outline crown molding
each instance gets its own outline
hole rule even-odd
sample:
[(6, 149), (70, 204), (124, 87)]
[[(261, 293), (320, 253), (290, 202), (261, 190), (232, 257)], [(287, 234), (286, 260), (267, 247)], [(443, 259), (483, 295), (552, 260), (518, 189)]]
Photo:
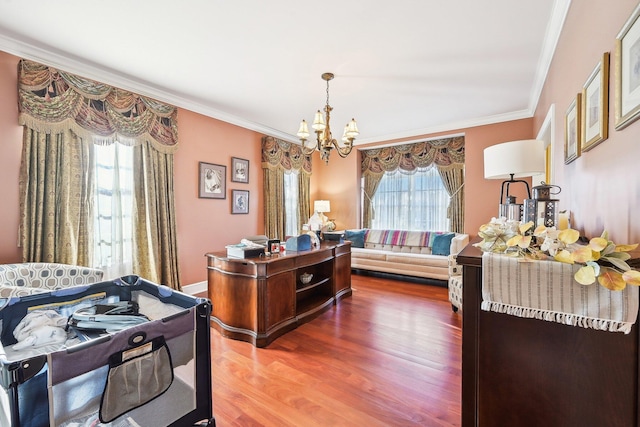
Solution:
[(256, 132), (265, 134), (289, 141), (298, 141), (294, 136), (222, 111), (202, 103), (187, 98), (183, 95), (169, 89), (153, 85), (141, 80), (105, 67), (99, 66), (84, 59), (71, 56), (46, 45), (21, 41), (9, 35), (0, 33), (0, 50), (18, 57), (34, 61), (116, 87), (126, 90), (197, 113)]
[(535, 77), (529, 99), (530, 99), (529, 109), (534, 113), (539, 101), (557, 46), (572, 0), (555, 0), (551, 15), (545, 34), (545, 38), (542, 51), (539, 59)]

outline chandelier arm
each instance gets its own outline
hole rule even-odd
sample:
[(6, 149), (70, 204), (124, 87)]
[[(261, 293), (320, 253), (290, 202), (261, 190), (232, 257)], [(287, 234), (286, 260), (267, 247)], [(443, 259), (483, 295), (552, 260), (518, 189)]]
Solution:
[(334, 145), (339, 156), (343, 158), (347, 157), (351, 152), (353, 148), (353, 146), (350, 142), (349, 144), (344, 146), (340, 146), (336, 143)]
[(314, 151), (316, 151), (317, 147), (316, 145), (310, 146), (307, 145), (307, 141), (308, 140), (305, 139), (301, 140), (302, 144), (301, 145), (302, 151), (304, 155), (309, 155), (313, 154)]

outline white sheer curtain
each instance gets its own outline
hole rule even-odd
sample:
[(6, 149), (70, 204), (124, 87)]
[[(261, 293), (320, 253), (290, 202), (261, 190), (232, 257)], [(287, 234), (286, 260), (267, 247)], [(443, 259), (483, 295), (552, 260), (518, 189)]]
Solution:
[(95, 169), (96, 173), (95, 190), (94, 229), (95, 233), (94, 246), (94, 266), (103, 269), (105, 273), (105, 279), (112, 279), (133, 273), (133, 252), (132, 248), (133, 230), (132, 218), (133, 200), (133, 147), (116, 143), (108, 145), (93, 145), (95, 152)]
[(294, 236), (299, 234), (298, 223), (299, 225), (298, 214), (299, 195), (298, 184), (299, 172), (294, 170), (284, 172), (284, 185), (285, 207), (285, 236)]
[(392, 229), (426, 231), (449, 231), (450, 227), (447, 212), (449, 201), (449, 197), (438, 171), (435, 166), (424, 168), (418, 168), (411, 172), (407, 172), (400, 169), (392, 172), (385, 172), (372, 199), (373, 213), (371, 228), (378, 229)]

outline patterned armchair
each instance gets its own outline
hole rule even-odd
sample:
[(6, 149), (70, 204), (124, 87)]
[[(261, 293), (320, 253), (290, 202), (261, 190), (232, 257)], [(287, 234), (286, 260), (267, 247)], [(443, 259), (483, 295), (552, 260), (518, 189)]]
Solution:
[(449, 270), (450, 276), (448, 282), (448, 291), (449, 299), (451, 303), (452, 309), (455, 312), (462, 309), (463, 288), (462, 267), (456, 264), (456, 255), (449, 255)]
[(100, 282), (103, 276), (103, 271), (99, 269), (56, 263), (18, 263), (16, 264), (0, 264), (0, 298), (7, 298), (42, 293), (57, 289)]

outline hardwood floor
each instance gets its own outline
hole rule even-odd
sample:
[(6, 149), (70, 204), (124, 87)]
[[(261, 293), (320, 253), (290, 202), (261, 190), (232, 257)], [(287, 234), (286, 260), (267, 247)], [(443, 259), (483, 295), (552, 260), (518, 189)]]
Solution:
[(227, 339), (212, 329), (212, 365), (213, 409), (218, 427), (237, 426), (446, 426), (461, 425), (461, 315), (452, 312), (446, 288), (357, 275), (352, 275), (353, 296), (344, 299), (328, 312), (277, 339), (266, 348), (260, 349), (244, 342)]

